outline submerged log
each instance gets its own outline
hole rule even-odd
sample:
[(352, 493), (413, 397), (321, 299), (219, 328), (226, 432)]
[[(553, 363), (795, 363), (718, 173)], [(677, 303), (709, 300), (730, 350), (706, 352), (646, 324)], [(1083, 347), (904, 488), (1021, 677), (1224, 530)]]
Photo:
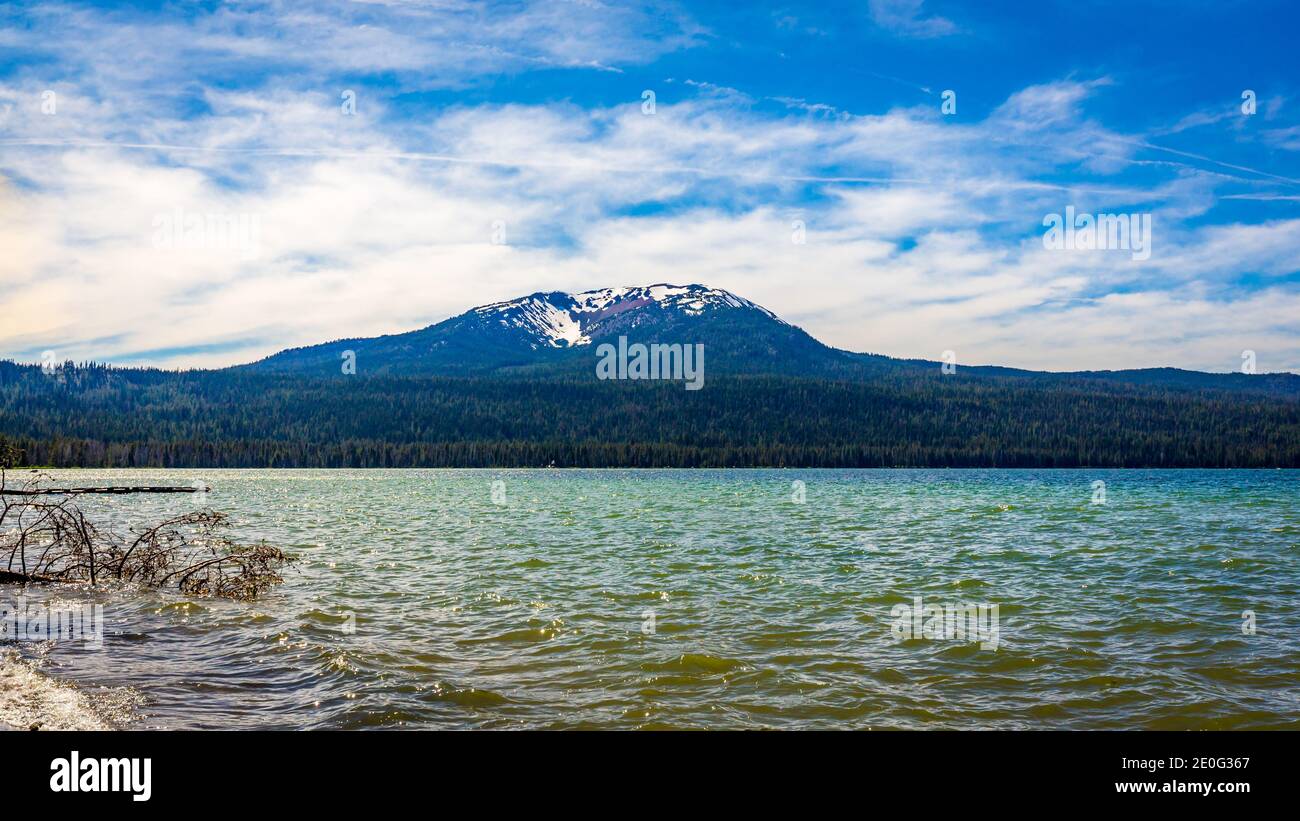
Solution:
[(0, 583), (58, 583), (60, 580), (54, 577), (40, 574), (29, 574), (21, 573), (0, 569)]
[(49, 495), (104, 494), (157, 493), (182, 493), (211, 492), (211, 487), (175, 486), (105, 486), (99, 487), (65, 488), (9, 489), (0, 489), (0, 495), (26, 496)]

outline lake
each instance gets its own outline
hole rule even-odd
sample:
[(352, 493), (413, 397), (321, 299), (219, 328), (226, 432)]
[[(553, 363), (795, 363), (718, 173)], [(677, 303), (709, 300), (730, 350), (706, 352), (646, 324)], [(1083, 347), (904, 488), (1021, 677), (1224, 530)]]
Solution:
[(54, 471), (67, 484), (211, 484), (206, 500), (184, 495), (95, 497), (84, 506), (122, 531), (205, 503), (232, 516), (239, 541), (266, 540), (300, 557), (281, 585), (252, 604), (187, 597), (163, 590), (28, 588), (30, 601), (103, 605), (106, 640), (98, 650), (74, 641), (9, 644), (0, 666), (0, 722), (19, 726), (41, 710), (45, 725), (143, 728), (1151, 728), (1300, 728), (1300, 471), (992, 470), (537, 470), (143, 470)]

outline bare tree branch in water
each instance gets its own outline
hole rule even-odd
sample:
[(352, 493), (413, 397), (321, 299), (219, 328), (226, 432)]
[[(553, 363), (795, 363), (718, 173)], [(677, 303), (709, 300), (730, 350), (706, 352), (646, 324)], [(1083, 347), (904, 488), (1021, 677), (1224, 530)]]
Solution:
[[(294, 559), (279, 549), (266, 544), (242, 545), (227, 536), (230, 523), (226, 514), (210, 510), (198, 510), (175, 516), (144, 530), (131, 530), (127, 538), (93, 524), (75, 503), (76, 497), (28, 496), (0, 496), (0, 582), (73, 582), (93, 585), (112, 580), (179, 589), (182, 593), (250, 600), (283, 580), (279, 571)], [(36, 489), (46, 477), (37, 473), (25, 483), (24, 489)], [(8, 477), (3, 473), (4, 454), (0, 454), (0, 490)]]

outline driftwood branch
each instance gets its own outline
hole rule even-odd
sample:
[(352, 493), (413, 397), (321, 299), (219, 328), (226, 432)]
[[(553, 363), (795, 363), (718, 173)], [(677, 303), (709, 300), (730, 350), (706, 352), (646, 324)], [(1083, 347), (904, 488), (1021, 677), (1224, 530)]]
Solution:
[[(282, 581), (280, 570), (294, 559), (277, 548), (265, 544), (241, 545), (227, 535), (230, 525), (227, 515), (207, 509), (188, 512), (141, 530), (132, 530), (126, 538), (95, 525), (74, 503), (78, 492), (97, 492), (102, 489), (61, 490), (40, 487), (39, 473), (20, 489), (8, 491), (3, 487), (4, 474), (0, 471), (0, 493), (20, 499), (0, 498), (0, 582), (73, 582), (94, 585), (110, 580), (173, 588), (192, 595), (209, 595), (249, 600)], [(145, 492), (111, 489), (107, 492)], [(163, 492), (193, 491), (187, 488)]]
[(0, 495), (24, 496), (99, 494), (169, 493), (182, 493), (211, 492), (211, 487), (144, 486), (104, 486), (98, 487), (64, 488), (40, 488), (6, 489), (0, 488)]

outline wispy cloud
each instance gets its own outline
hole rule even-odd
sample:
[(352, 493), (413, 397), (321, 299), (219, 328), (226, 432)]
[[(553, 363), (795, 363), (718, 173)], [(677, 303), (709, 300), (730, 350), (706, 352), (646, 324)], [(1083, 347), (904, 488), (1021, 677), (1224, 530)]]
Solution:
[(947, 36), (958, 32), (958, 27), (949, 19), (936, 15), (928, 15), (923, 12), (924, 0), (867, 0), (872, 20), (884, 29), (907, 36), (927, 38)]
[[(1300, 370), (1295, 250), (1300, 240), (1291, 175), (1152, 142), (1153, 129), (1120, 128), (1096, 113), (1124, 84), (1111, 75), (1040, 80), (1013, 88), (982, 111), (946, 118), (934, 104), (866, 111), (714, 81), (706, 74), (646, 72), (636, 66), (713, 39), (684, 13), (575, 4), (506, 6), (497, 17), (477, 6), (408, 4), (356, 9), (329, 4), (293, 11), (253, 4), (177, 20), (63, 7), (61, 17), (30, 9), (32, 38), (65, 24), (76, 37), (26, 46), (36, 56), (0, 71), (0, 283), (0, 355), (34, 359), (45, 349), (73, 358), (205, 367), (247, 361), (284, 347), (420, 327), (476, 305), (535, 291), (685, 279), (730, 288), (841, 347), (912, 357), (957, 350), (961, 360), (1059, 369), (1176, 365), (1224, 370), (1234, 367), (1243, 348), (1258, 350), (1262, 368)], [(1150, 212), (1156, 225), (1150, 260), (1121, 253), (1048, 251), (1041, 242), (1043, 217), (1069, 205), (1085, 212)], [(538, 62), (616, 90), (613, 100), (474, 91), (495, 72), (536, 72)], [(242, 217), (257, 230), (240, 242), (158, 243), (158, 231), (181, 217)], [(367, 54), (342, 54), (340, 42), (357, 26), (384, 28), (358, 35)], [(470, 32), (489, 63), (457, 62)], [(1261, 214), (1223, 213), (1223, 204), (1275, 210)], [(647, 85), (661, 92), (652, 108), (640, 96)], [(41, 108), (45, 91), (55, 92), (56, 113)], [(356, 91), (355, 110), (346, 110), (343, 89)], [(641, 73), (609, 76), (603, 66)]]

